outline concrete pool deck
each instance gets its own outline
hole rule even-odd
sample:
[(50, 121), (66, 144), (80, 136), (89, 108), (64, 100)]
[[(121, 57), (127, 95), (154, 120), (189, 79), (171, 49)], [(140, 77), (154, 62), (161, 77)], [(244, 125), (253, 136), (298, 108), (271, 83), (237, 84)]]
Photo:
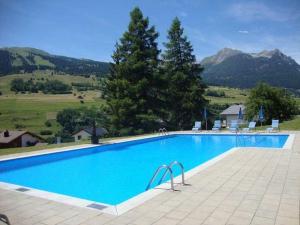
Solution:
[[(13, 224), (28, 225), (49, 225), (53, 224), (66, 225), (119, 224), (144, 225), (148, 224), (163, 225), (179, 224), (184, 225), (202, 224), (207, 225), (230, 224), (234, 225), (253, 224), (261, 224), (265, 225), (272, 224), (291, 225), (295, 224), (299, 225), (300, 177), (300, 132), (291, 132), (296, 134), (292, 149), (276, 150), (242, 148), (203, 170), (191, 177), (186, 182), (192, 186), (176, 186), (182, 191), (165, 191), (142, 204), (119, 216), (105, 214), (96, 210), (82, 208), (28, 195), (15, 191), (0, 189), (0, 213), (7, 215)], [(23, 153), (20, 155), (27, 155), (33, 153)]]

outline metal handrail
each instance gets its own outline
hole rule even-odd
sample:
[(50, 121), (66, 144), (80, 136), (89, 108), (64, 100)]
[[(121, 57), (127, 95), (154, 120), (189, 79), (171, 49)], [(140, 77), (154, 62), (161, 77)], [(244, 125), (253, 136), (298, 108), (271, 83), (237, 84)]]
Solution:
[(158, 167), (150, 181), (146, 188), (146, 190), (148, 190), (155, 179), (160, 171), (165, 168), (166, 170), (165, 174), (166, 173), (168, 172), (170, 173), (171, 183), (171, 188), (174, 192), (175, 189), (174, 188), (173, 173), (172, 169), (167, 165), (160, 165), (162, 166)]
[(163, 135), (167, 135), (168, 134), (168, 130), (167, 132), (166, 128), (160, 128), (158, 131), (159, 133)]
[[(174, 161), (169, 164), (169, 168), (173, 169), (171, 168), (175, 165), (178, 165), (181, 169), (182, 185), (185, 185), (184, 169), (184, 168), (183, 164), (177, 161)], [(166, 175), (166, 170), (159, 182), (160, 183), (162, 182)]]

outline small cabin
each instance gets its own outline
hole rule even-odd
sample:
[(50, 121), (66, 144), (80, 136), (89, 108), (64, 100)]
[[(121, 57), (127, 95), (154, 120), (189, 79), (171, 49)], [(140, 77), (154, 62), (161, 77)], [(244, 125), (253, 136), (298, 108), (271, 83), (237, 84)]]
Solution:
[[(86, 140), (91, 139), (93, 132), (93, 128), (84, 128), (86, 129), (82, 129), (72, 135), (74, 138), (76, 142), (82, 140)], [(104, 128), (96, 128), (96, 136), (99, 137), (104, 135), (108, 133), (106, 129)]]
[[(245, 106), (241, 104), (237, 105), (232, 105), (226, 109), (220, 114), (222, 119), (225, 120), (226, 120), (226, 126), (229, 126), (232, 120), (238, 120), (240, 124), (244, 124), (246, 123), (245, 118)], [(243, 119), (242, 120), (238, 119), (240, 109), (240, 107), (243, 115)]]
[(5, 148), (24, 147), (31, 146), (35, 145), (44, 141), (42, 138), (35, 134), (27, 131), (18, 131), (6, 130), (0, 133), (0, 148)]

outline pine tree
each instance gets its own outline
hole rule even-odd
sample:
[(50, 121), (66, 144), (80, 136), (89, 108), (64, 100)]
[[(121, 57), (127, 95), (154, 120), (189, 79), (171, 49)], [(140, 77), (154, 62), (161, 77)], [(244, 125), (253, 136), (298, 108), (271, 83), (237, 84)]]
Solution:
[(200, 120), (203, 107), (207, 104), (207, 100), (203, 96), (206, 86), (203, 82), (200, 74), (204, 69), (196, 62), (196, 58), (193, 53), (193, 49), (191, 44), (188, 40), (186, 36), (184, 36), (184, 31), (178, 18), (175, 18), (172, 23), (171, 27), (168, 32), (168, 42), (164, 44), (166, 49), (162, 56), (163, 62), (163, 68), (165, 76), (168, 81), (168, 87), (165, 94), (166, 94), (167, 106), (169, 113), (168, 117), (166, 119), (170, 129), (190, 129), (195, 120)]
[(111, 72), (103, 87), (103, 95), (107, 102), (111, 116), (111, 120), (112, 128), (116, 134), (129, 134), (149, 132), (154, 130), (158, 120), (159, 106), (159, 75), (157, 71), (159, 50), (158, 50), (156, 40), (158, 36), (154, 26), (149, 27), (149, 18), (144, 18), (140, 8), (135, 8), (130, 14), (131, 20), (129, 24), (128, 29), (123, 35), (118, 44), (116, 44), (114, 53), (112, 57), (114, 62), (111, 66)]

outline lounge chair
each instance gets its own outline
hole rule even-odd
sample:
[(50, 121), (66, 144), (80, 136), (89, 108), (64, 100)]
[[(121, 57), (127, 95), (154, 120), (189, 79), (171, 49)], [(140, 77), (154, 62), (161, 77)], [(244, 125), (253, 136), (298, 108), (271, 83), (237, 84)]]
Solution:
[(266, 131), (268, 132), (279, 131), (280, 130), (279, 125), (279, 120), (272, 120), (272, 124), (271, 127), (267, 128)]
[(201, 130), (201, 121), (196, 121), (194, 127), (193, 126), (192, 131), (197, 131)]
[(221, 127), (221, 120), (215, 120), (214, 123), (214, 127), (213, 125), (212, 131), (220, 131)]
[(249, 127), (243, 128), (243, 130), (241, 131), (245, 132), (249, 132), (255, 129), (256, 123), (257, 122), (251, 121), (248, 126)]
[(229, 131), (233, 132), (237, 132), (239, 128), (238, 123), (238, 121), (236, 120), (232, 120), (230, 124)]

